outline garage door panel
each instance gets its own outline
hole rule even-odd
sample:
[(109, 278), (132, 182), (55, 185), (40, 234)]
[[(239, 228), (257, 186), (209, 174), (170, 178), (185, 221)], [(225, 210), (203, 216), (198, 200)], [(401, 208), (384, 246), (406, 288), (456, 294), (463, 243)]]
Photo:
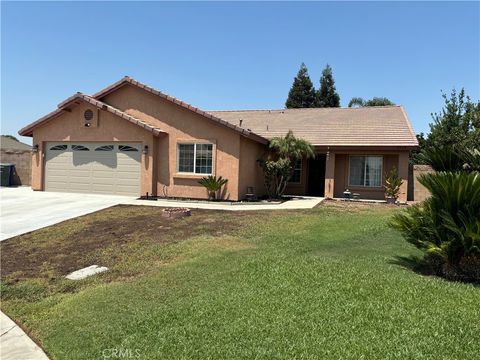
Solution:
[[(139, 196), (140, 190), (140, 175), (141, 151), (124, 152), (120, 149), (136, 148), (141, 149), (140, 144), (128, 144), (119, 149), (119, 145), (106, 143), (49, 143), (47, 147), (45, 169), (45, 190), (50, 191), (115, 194)], [(90, 151), (72, 151), (72, 144), (77, 149), (88, 148)], [(49, 150), (53, 147), (63, 148), (67, 144), (67, 150)], [(105, 149), (103, 151), (95, 150), (99, 148)]]

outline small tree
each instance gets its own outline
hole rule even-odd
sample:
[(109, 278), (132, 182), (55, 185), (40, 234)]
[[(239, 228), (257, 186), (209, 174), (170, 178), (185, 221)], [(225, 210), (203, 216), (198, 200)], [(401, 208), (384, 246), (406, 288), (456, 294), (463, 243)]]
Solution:
[(306, 157), (314, 157), (314, 148), (309, 142), (295, 137), (291, 130), (285, 136), (273, 138), (270, 142), (269, 147), (270, 151), (265, 158), (258, 161), (264, 172), (264, 181), (268, 196), (275, 199), (279, 198), (283, 195), (288, 182), (292, 176), (295, 162), (299, 159)]
[(285, 104), (286, 108), (308, 108), (315, 107), (316, 97), (315, 90), (312, 82), (309, 76), (307, 68), (303, 62), (294, 80), (289, 92), (288, 97)]
[(335, 82), (333, 77), (332, 68), (327, 64), (325, 68), (322, 72), (322, 75), (320, 81), (320, 88), (317, 93), (316, 106), (321, 108), (330, 107), (340, 107), (340, 96), (336, 91)]

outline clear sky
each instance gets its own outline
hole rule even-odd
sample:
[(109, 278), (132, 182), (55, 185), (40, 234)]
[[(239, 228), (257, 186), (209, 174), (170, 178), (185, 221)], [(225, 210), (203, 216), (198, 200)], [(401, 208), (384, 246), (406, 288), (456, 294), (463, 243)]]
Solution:
[(206, 110), (225, 109), (283, 108), (289, 88), (301, 62), (305, 62), (313, 82), (318, 87), (321, 71), (328, 62), (332, 67), (342, 106), (346, 106), (351, 97), (384, 96), (405, 107), (416, 132), (427, 131), (431, 112), (440, 110), (442, 105), (441, 91), (464, 87), (473, 99), (478, 99), (480, 90), (480, 9), (479, 2), (389, 2), (245, 3), (73, 2), (2, 2), (1, 27), (1, 134), (16, 134), (20, 128), (55, 109), (58, 103), (78, 91), (91, 94), (127, 75)]

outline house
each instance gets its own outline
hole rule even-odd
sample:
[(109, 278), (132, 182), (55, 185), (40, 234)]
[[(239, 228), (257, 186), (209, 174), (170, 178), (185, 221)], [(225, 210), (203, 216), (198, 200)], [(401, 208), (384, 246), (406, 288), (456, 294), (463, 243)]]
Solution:
[(349, 108), (220, 111), (204, 111), (128, 77), (124, 78), (91, 96), (79, 92), (59, 104), (57, 109), (19, 131), (21, 135), (33, 137), (32, 168), (32, 188), (36, 190), (138, 195), (148, 194), (184, 198), (207, 198), (207, 192), (197, 181), (208, 173), (229, 179), (224, 197), (234, 201), (243, 199), (246, 193), (253, 190), (259, 196), (264, 194), (263, 173), (256, 161), (265, 154), (270, 139), (292, 130), (296, 136), (310, 141), (315, 146), (316, 158), (297, 162), (287, 193), (341, 198), (346, 188), (368, 199), (384, 199), (384, 174), (396, 166), (404, 181), (400, 201), (406, 201), (409, 151), (419, 146), (404, 109), (400, 106)]
[(31, 146), (23, 143), (11, 137), (2, 135), (0, 139), (0, 162), (5, 163), (14, 164), (15, 166), (11, 181), (12, 181), (11, 185), (30, 185), (31, 169)]

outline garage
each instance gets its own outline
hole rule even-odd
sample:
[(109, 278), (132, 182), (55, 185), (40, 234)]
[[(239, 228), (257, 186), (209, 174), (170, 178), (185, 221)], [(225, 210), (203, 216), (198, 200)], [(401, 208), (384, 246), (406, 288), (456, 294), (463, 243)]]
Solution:
[(140, 192), (141, 154), (141, 144), (137, 143), (57, 142), (50, 142), (46, 144), (45, 163), (45, 191), (68, 192), (138, 196)]

